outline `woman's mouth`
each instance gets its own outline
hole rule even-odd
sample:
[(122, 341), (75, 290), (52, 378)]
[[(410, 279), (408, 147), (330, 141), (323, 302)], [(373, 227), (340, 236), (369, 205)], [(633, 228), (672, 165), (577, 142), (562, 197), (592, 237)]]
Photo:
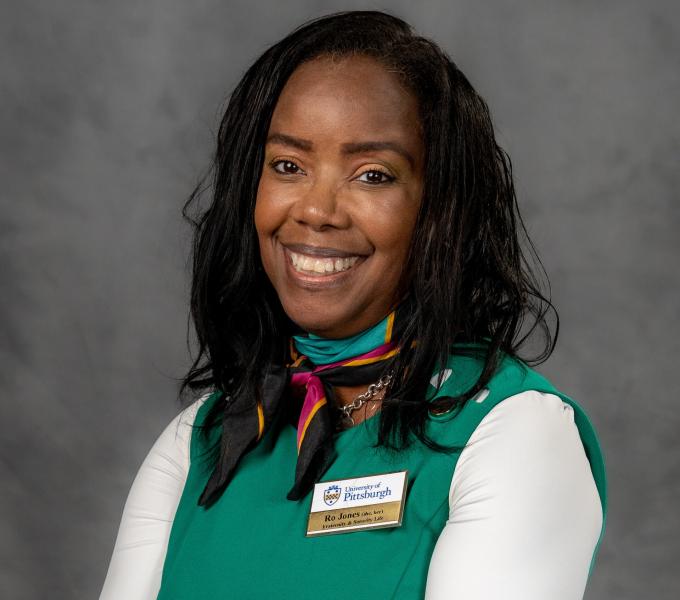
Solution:
[(289, 251), (292, 265), (296, 272), (306, 275), (315, 276), (321, 276), (329, 274), (338, 273), (349, 270), (360, 258), (360, 256), (340, 257), (331, 257), (325, 258)]

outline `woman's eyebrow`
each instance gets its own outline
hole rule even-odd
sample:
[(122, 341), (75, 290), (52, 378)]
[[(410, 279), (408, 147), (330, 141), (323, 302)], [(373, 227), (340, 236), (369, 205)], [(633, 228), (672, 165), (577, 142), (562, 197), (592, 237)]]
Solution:
[(279, 132), (270, 134), (267, 138), (266, 143), (277, 143), (294, 147), (306, 151), (311, 151), (313, 148), (313, 142), (285, 134)]
[[(367, 152), (385, 150), (390, 150), (403, 156), (409, 163), (412, 168), (416, 167), (414, 157), (400, 144), (392, 141), (363, 141), (361, 142), (350, 142), (342, 144), (341, 150), (344, 155), (349, 155)], [(313, 151), (313, 144), (311, 141), (276, 132), (271, 134), (267, 138), (266, 143), (277, 143), (294, 147), (304, 151)]]
[(358, 142), (346, 143), (341, 146), (342, 153), (346, 155), (375, 151), (386, 150), (390, 150), (404, 157), (409, 163), (411, 168), (415, 168), (415, 162), (412, 156), (403, 146), (396, 142), (390, 141), (366, 141), (362, 142)]

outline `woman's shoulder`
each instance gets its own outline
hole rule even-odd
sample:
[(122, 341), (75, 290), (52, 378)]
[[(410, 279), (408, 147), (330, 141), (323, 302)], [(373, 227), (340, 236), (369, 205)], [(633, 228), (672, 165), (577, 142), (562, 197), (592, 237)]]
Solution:
[[(448, 413), (433, 416), (434, 421), (445, 423), (451, 421), (463, 436), (469, 436), (488, 412), (511, 397), (528, 392), (540, 392), (567, 400), (567, 396), (561, 392), (546, 378), (517, 357), (506, 354), (502, 354), (493, 373), (483, 387), (465, 403), (459, 403), (457, 407)], [(482, 375), (485, 366), (486, 356), (483, 346), (467, 344), (451, 352), (444, 368), (438, 369), (431, 375), (428, 397), (430, 401), (447, 397), (459, 397), (473, 389)], [(529, 394), (526, 398), (537, 398), (534, 394)]]
[[(549, 455), (568, 448), (581, 456), (585, 457), (578, 427), (575, 422), (573, 407), (556, 394), (529, 389), (512, 395), (495, 404), (482, 418), (473, 431), (468, 440), (465, 451), (477, 452), (475, 448), (484, 446), (487, 450), (497, 449), (508, 459), (513, 460), (518, 456), (518, 451)], [(486, 452), (488, 456), (494, 452)]]
[[(522, 451), (533, 451), (540, 460), (560, 461), (560, 456), (569, 457), (572, 466), (581, 464), (585, 458), (589, 475), (595, 481), (604, 514), (607, 506), (607, 489), (604, 457), (595, 428), (582, 405), (559, 389), (546, 377), (520, 359), (506, 354), (502, 358), (494, 374), (483, 388), (463, 405), (447, 414), (432, 417), (431, 431), (440, 443), (464, 446), (468, 457), (479, 452), (470, 448), (487, 447), (486, 457), (496, 452), (506, 458), (520, 455)], [(483, 353), (468, 352), (461, 355), (452, 353), (444, 370), (434, 374), (431, 381), (433, 397), (456, 396), (468, 391), (477, 380), (484, 366)]]
[[(578, 428), (595, 435), (595, 431), (584, 409), (578, 402), (561, 390), (544, 375), (532, 367), (519, 357), (506, 353), (501, 354), (494, 371), (481, 389), (467, 401), (449, 413), (445, 413), (439, 420), (446, 422), (456, 416), (458, 427), (465, 421), (469, 421), (468, 434), (474, 429), (489, 411), (493, 410), (497, 404), (506, 402), (508, 398), (527, 392), (540, 392), (541, 394), (529, 394), (526, 398), (533, 398), (535, 409), (557, 397), (574, 411)], [(486, 358), (485, 347), (479, 344), (465, 344), (457, 347), (451, 353), (444, 368), (438, 369), (431, 375), (428, 399), (432, 400), (444, 397), (459, 397), (473, 389), (480, 378), (485, 366)]]
[[(459, 395), (467, 391), (476, 383), (483, 371), (487, 358), (487, 345), (480, 343), (468, 343), (453, 345), (443, 369), (436, 369), (431, 378), (430, 383), (434, 388), (438, 388), (438, 383), (443, 384), (436, 395)], [(558, 392), (554, 385), (543, 375), (531, 367), (519, 357), (505, 352), (501, 352), (495, 369), (487, 384), (487, 389), (490, 393), (496, 390), (501, 393), (514, 388), (520, 391), (533, 388), (545, 391)]]
[(189, 434), (194, 426), (200, 421), (199, 414), (205, 412), (214, 399), (215, 392), (207, 392), (202, 395), (183, 408), (172, 420), (166, 429), (170, 431), (174, 431), (174, 435), (185, 437)]
[(188, 470), (190, 459), (190, 449), (193, 430), (200, 419), (198, 415), (213, 400), (214, 392), (208, 392), (181, 409), (160, 434), (149, 455), (156, 456), (170, 457), (184, 471)]
[(204, 415), (218, 397), (218, 392), (211, 390), (203, 394), (184, 408), (180, 412), (176, 417), (177, 422), (179, 426), (192, 428), (193, 426), (201, 421), (201, 417), (198, 415)]

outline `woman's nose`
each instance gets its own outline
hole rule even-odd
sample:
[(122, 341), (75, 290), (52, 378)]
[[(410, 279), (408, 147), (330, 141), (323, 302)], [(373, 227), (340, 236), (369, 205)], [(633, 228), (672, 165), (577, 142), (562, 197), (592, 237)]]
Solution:
[(351, 221), (350, 216), (347, 212), (343, 198), (343, 192), (338, 186), (336, 182), (323, 181), (319, 180), (302, 192), (295, 202), (290, 213), (292, 218), (300, 224), (304, 224), (316, 230), (321, 230), (329, 227), (342, 229), (348, 227)]

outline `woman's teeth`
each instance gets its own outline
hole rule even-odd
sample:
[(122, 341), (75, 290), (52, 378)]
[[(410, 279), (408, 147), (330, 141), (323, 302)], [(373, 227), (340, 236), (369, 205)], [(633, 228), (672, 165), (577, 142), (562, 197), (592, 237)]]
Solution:
[(321, 258), (290, 252), (293, 266), (297, 272), (304, 273), (324, 274), (329, 273), (335, 273), (347, 270), (353, 266), (358, 260), (359, 256), (343, 258)]

